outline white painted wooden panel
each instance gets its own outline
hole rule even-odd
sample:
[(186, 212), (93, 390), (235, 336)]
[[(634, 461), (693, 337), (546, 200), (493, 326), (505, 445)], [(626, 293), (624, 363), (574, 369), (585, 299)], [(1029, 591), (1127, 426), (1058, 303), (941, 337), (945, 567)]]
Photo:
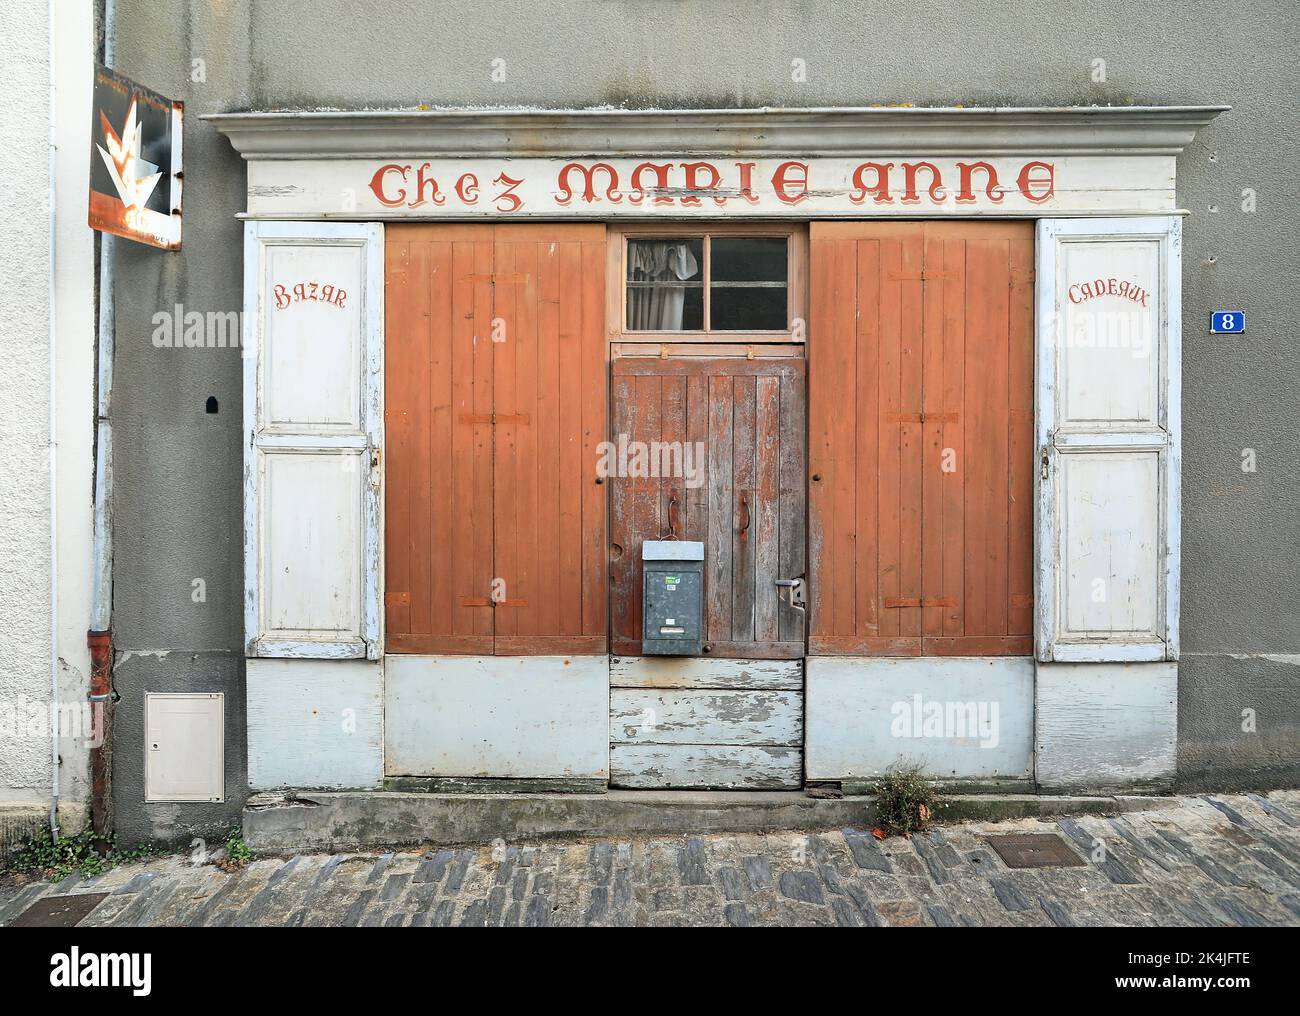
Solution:
[(1181, 222), (1175, 217), (1118, 219), (1043, 219), (1039, 221), (1036, 280), (1036, 429), (1039, 457), (1037, 485), (1036, 654), (1039, 661), (1118, 661), (1178, 659), (1181, 310)]
[(610, 667), (610, 683), (612, 688), (760, 688), (799, 690), (803, 688), (803, 669), (801, 660), (757, 660), (657, 657), (620, 657), (612, 659)]
[(1177, 726), (1177, 664), (1172, 662), (1149, 663), (1039, 663), (1036, 678), (1036, 778), (1042, 791), (1070, 793), (1169, 789), (1175, 773)]
[(1161, 459), (1160, 451), (1116, 452), (1085, 451), (1062, 454), (1059, 458), (1063, 510), (1060, 557), (1068, 570), (1063, 579), (1062, 637), (1075, 639), (1123, 635), (1140, 640), (1160, 641), (1157, 612), (1161, 601), (1159, 516)]
[(608, 774), (608, 657), (476, 657), (389, 655), (385, 662), (385, 762), (387, 775), (540, 778), (606, 778)]
[(1033, 700), (1033, 661), (1026, 658), (912, 658), (908, 659), (815, 657), (807, 659), (806, 774), (811, 781), (877, 777), (898, 763), (919, 762), (935, 778), (1029, 778), (1032, 773)]
[[(736, 157), (702, 157), (718, 174), (703, 168), (686, 177), (690, 157), (660, 159), (669, 172), (662, 182), (650, 171), (632, 178), (644, 158), (404, 158), (381, 154), (373, 158), (258, 158), (248, 161), (248, 214), (269, 218), (443, 219), (698, 218), (738, 215), (746, 217), (862, 218), (923, 216), (1032, 217), (1080, 212), (1095, 214), (1156, 213), (1176, 208), (1174, 154), (1001, 156), (978, 153), (910, 159), (878, 151), (853, 157), (792, 155), (748, 159), (748, 180), (744, 180)], [(855, 180), (859, 167), (878, 158), (890, 166), (888, 201), (864, 193), (861, 183), (877, 186), (874, 170)], [(983, 170), (977, 170), (966, 198), (961, 201), (961, 163), (987, 163), (998, 176), (990, 193)], [(914, 170), (917, 182), (908, 201), (904, 164), (923, 161), (935, 168), (937, 188), (927, 167)], [(456, 188), (468, 176), (475, 186)], [(806, 176), (791, 160), (807, 166)]]
[(382, 729), (383, 721), (382, 663), (360, 660), (297, 660), (251, 659), (247, 661), (246, 686), (249, 787), (257, 791), (281, 788), (342, 789), (381, 788), (383, 775)]
[(220, 802), (224, 800), (224, 693), (147, 693), (145, 697), (146, 742), (145, 747), (145, 800), (151, 802)]
[[(1161, 245), (1156, 241), (1113, 242), (1115, 241), (1061, 243), (1059, 267), (1060, 278), (1069, 281), (1057, 302), (1064, 319), (1059, 343), (1058, 388), (1061, 394), (1059, 425), (1060, 430), (1148, 430), (1160, 426), (1161, 337), (1158, 312)], [(1084, 295), (1085, 285), (1089, 292), (1115, 287), (1118, 292), (1095, 296)], [(1121, 294), (1135, 289), (1141, 293), (1141, 298)]]
[(612, 743), (707, 744), (727, 745), (800, 745), (803, 739), (803, 697), (801, 692), (784, 690), (615, 689), (610, 694), (610, 739)]
[(379, 658), (382, 648), (380, 608), (382, 495), (382, 227), (376, 224), (250, 222), (245, 231), (244, 419), (245, 423), (245, 638), (248, 657)]
[(261, 418), (262, 431), (300, 434), (303, 430), (359, 434), (363, 432), (364, 308), (364, 248), (353, 244), (347, 246), (299, 243), (267, 246), (263, 284), (266, 288)]
[(611, 785), (634, 789), (704, 789), (769, 790), (796, 789), (802, 785), (802, 753), (798, 748), (774, 746), (722, 746), (700, 745), (622, 744), (610, 747)]
[(358, 477), (363, 471), (362, 451), (261, 451), (262, 488), (260, 497), (263, 581), (263, 632), (270, 638), (337, 641), (347, 639), (362, 642), (363, 509)]

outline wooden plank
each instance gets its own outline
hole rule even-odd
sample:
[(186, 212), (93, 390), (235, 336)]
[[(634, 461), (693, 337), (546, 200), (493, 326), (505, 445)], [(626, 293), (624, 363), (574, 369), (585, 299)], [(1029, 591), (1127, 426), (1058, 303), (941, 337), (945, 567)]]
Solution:
[(645, 657), (613, 657), (610, 666), (610, 688), (780, 689), (801, 690), (803, 686), (803, 663), (795, 660), (742, 660), (697, 658)]
[[(898, 419), (903, 407), (902, 320), (902, 283), (885, 281), (889, 274), (899, 275), (902, 271), (904, 242), (910, 237), (887, 238), (881, 242), (880, 322), (879, 343), (880, 396), (879, 509), (877, 536), (880, 598), (903, 596), (902, 500), (903, 496), (902, 424), (885, 422), (890, 419)], [(881, 637), (913, 635), (902, 627), (902, 615), (893, 611), (881, 611), (878, 630)]]
[(554, 243), (538, 244), (537, 261), (537, 393), (536, 410), (538, 420), (536, 478), (538, 489), (537, 526), (540, 537), (552, 546), (550, 550), (539, 551), (537, 569), (537, 624), (540, 631), (559, 632), (560, 604), (559, 555), (554, 549), (560, 537), (560, 501), (566, 478), (560, 469), (559, 394), (561, 371), (569, 368), (562, 361), (559, 334), (560, 281), (558, 247)]
[(779, 589), (774, 582), (782, 576), (780, 572), (779, 493), (781, 457), (780, 424), (780, 378), (764, 377), (757, 379), (755, 393), (755, 493), (752, 524), (755, 571), (754, 602), (754, 639), (764, 641), (776, 641), (780, 636), (778, 617)]
[[(807, 474), (805, 466), (806, 416), (806, 364), (799, 362), (793, 376), (781, 376), (779, 391), (779, 455), (778, 578), (806, 577)], [(779, 627), (777, 638), (782, 641), (803, 644), (806, 630), (806, 609), (795, 609), (790, 594), (781, 597), (778, 589), (777, 608)]]
[(733, 423), (732, 442), (733, 456), (732, 557), (731, 580), (732, 590), (731, 641), (753, 641), (755, 637), (755, 524), (756, 378), (736, 376), (733, 380)]
[[(604, 334), (605, 254), (606, 247), (604, 227), (597, 232), (587, 223), (582, 234), (582, 326), (580, 351), (582, 415), (582, 464), (580, 473), (572, 479), (582, 490), (582, 633), (589, 637), (599, 636), (605, 642), (608, 630), (607, 527), (608, 510), (606, 485), (596, 483), (595, 466), (599, 445), (608, 438), (608, 346)], [(603, 643), (599, 652), (604, 652), (608, 646)]]
[(733, 504), (733, 474), (732, 443), (733, 409), (732, 377), (728, 375), (710, 375), (709, 380), (709, 507), (708, 540), (705, 550), (705, 622), (704, 635), (706, 641), (726, 639), (731, 635), (731, 588)]
[(827, 372), (827, 401), (822, 422), (827, 431), (829, 474), (823, 482), (827, 482), (832, 524), (829, 543), (824, 549), (829, 558), (826, 578), (832, 590), (830, 630), (837, 634), (852, 634), (856, 629), (858, 612), (856, 560), (857, 458), (857, 394), (853, 386), (860, 352), (856, 338), (857, 302), (857, 245), (851, 241), (837, 241), (828, 255), (832, 262), (825, 267), (830, 277), (830, 306), (823, 314), (828, 323), (826, 358), (817, 369)]
[[(498, 577), (494, 564), (493, 531), (483, 520), (493, 518), (493, 428), (489, 425), (461, 425), (462, 433), (468, 435), (471, 476), (471, 497), (457, 505), (464, 520), (463, 528), (472, 551), (468, 585), (472, 596), (491, 595), (493, 579)], [(480, 416), (493, 412), (495, 399), (491, 335), (493, 312), (491, 276), (495, 255), (494, 244), (489, 236), (474, 244), (472, 269), (465, 280), (473, 315), (470, 323), (467, 359), (471, 388), (465, 412)], [(470, 632), (482, 636), (492, 636), (495, 630), (494, 610), (490, 607), (464, 607), (460, 611), (469, 613)]]
[(635, 789), (652, 788), (758, 790), (796, 789), (802, 786), (802, 751), (792, 747), (744, 746), (651, 745), (615, 745), (610, 748), (610, 781), (612, 786)]
[(927, 228), (924, 234), (923, 275), (938, 274), (940, 278), (924, 281), (922, 289), (923, 313), (921, 339), (922, 378), (921, 406), (922, 420), (921, 561), (922, 603), (935, 602), (933, 606), (923, 606), (921, 612), (921, 633), (926, 636), (943, 635), (945, 611), (956, 606), (960, 598), (945, 593), (943, 578), (944, 529), (947, 522), (944, 515), (945, 459), (943, 442), (944, 430), (950, 421), (944, 405), (944, 322), (943, 309), (946, 287), (952, 283), (944, 276), (944, 239)]
[(808, 535), (809, 633), (816, 635), (833, 633), (834, 599), (829, 567), (831, 555), (827, 545), (834, 540), (834, 521), (827, 473), (834, 465), (830, 425), (833, 391), (831, 384), (833, 330), (831, 326), (831, 243), (820, 238), (824, 224), (812, 223), (810, 227), (809, 375), (808, 388)]
[[(899, 596), (920, 598), (922, 591), (922, 507), (924, 452), (922, 425), (919, 421), (923, 408), (923, 283), (920, 278), (924, 254), (924, 226), (919, 229), (900, 243), (901, 269), (907, 280), (899, 283), (899, 411), (909, 417), (899, 424), (899, 549)], [(913, 636), (922, 634), (922, 607), (906, 607), (899, 612), (899, 634)]]
[[(641, 625), (641, 601), (639, 555), (640, 538), (634, 529), (634, 492), (630, 478), (620, 475), (612, 475), (605, 481), (610, 488), (610, 560), (611, 632), (616, 645), (624, 639), (639, 644)], [(611, 380), (612, 440), (616, 446), (624, 436), (636, 433), (636, 378), (616, 373)]]
[(576, 366), (581, 364), (583, 316), (582, 298), (583, 270), (580, 244), (561, 242), (560, 246), (560, 331), (561, 363), (559, 405), (560, 477), (560, 531), (558, 544), (560, 585), (558, 634), (578, 635), (582, 629), (582, 545), (582, 487), (578, 481), (583, 471), (581, 434), (582, 428), (582, 371)]
[(965, 433), (966, 420), (965, 345), (966, 242), (963, 236), (947, 236), (943, 239), (942, 270), (944, 274), (942, 310), (942, 377), (936, 380), (942, 385), (942, 409), (957, 416), (955, 422), (945, 422), (942, 431), (943, 448), (950, 457), (951, 471), (942, 474), (941, 488), (942, 545), (940, 551), (943, 575), (940, 595), (955, 598), (957, 606), (944, 611), (942, 628), (937, 634), (954, 637), (963, 633), (965, 613), (964, 588), (965, 538), (964, 492), (967, 479)]
[[(385, 311), (385, 443), (387, 452), (385, 539), (385, 631), (403, 633), (411, 631), (411, 584), (410, 557), (411, 523), (409, 499), (414, 450), (412, 446), (417, 413), (416, 400), (410, 390), (411, 374), (404, 368), (414, 354), (415, 339), (409, 321), (411, 302), (409, 298), (409, 246), (400, 232), (387, 238), (385, 253), (386, 290)], [(394, 593), (402, 594), (403, 600), (393, 600)]]
[(801, 745), (803, 740), (802, 692), (788, 690), (612, 689), (610, 697), (610, 743)]
[[(490, 432), (492, 437), (492, 573), (493, 593), (499, 604), (502, 599), (527, 599), (520, 577), (518, 534), (521, 475), (525, 466), (519, 455), (517, 414), (532, 409), (522, 405), (517, 397), (519, 340), (515, 287), (508, 279), (514, 269), (515, 245), (497, 240), (493, 248), (492, 311), (487, 329), (479, 333), (478, 340), (491, 355), (493, 383)], [(494, 636), (516, 636), (519, 611), (494, 609)]]
[(1008, 469), (1008, 634), (1031, 635), (1033, 622), (1033, 548), (1035, 452), (1034, 443), (1034, 329), (1033, 312), (1034, 290), (1034, 242), (1027, 228), (1024, 236), (1010, 241), (1009, 374)]
[(428, 371), (428, 397), (430, 466), (429, 473), (431, 521), (422, 535), (432, 543), (429, 559), (431, 593), (427, 631), (451, 632), (459, 595), (454, 568), (447, 565), (453, 543), (454, 519), (459, 509), (455, 499), (454, 450), (455, 441), (453, 364), (456, 358), (453, 345), (456, 334), (453, 244), (444, 240), (428, 243), (430, 297)]

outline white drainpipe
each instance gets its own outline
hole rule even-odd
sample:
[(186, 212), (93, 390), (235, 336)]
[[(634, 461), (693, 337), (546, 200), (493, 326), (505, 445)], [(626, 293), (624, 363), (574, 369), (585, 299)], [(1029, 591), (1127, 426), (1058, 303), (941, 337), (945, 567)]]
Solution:
[(57, 504), (56, 370), (57, 366), (56, 255), (57, 228), (56, 203), (57, 138), (56, 130), (55, 0), (48, 0), (47, 10), (49, 95), (48, 186), (49, 230), (48, 305), (48, 420), (50, 620), (51, 746), (52, 782), (49, 821), (52, 838), (57, 842), (59, 838), (58, 807), (60, 794), (59, 707), (59, 620), (58, 605)]

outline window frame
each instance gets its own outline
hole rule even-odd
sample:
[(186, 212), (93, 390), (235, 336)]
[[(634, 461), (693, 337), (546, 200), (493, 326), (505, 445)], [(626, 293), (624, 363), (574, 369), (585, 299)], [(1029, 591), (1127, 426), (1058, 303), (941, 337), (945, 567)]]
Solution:
[[(610, 342), (693, 344), (734, 344), (805, 343), (807, 332), (808, 232), (806, 223), (772, 222), (728, 223), (724, 221), (695, 222), (676, 220), (670, 221), (608, 225), (607, 290)], [(627, 328), (627, 260), (629, 240), (662, 238), (704, 239), (703, 287), (704, 319), (708, 325), (711, 306), (710, 293), (711, 245), (707, 240), (718, 237), (785, 237), (788, 245), (787, 272), (788, 328), (776, 330), (719, 330), (708, 327), (698, 330), (635, 330)]]

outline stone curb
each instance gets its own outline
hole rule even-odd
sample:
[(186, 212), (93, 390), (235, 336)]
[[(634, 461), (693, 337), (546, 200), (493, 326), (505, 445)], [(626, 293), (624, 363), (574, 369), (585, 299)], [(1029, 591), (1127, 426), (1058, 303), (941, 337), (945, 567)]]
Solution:
[[(250, 849), (260, 853), (355, 850), (388, 847), (485, 843), (500, 838), (513, 842), (562, 838), (617, 838), (664, 835), (869, 828), (875, 824), (874, 799), (868, 795), (818, 800), (797, 792), (615, 791), (603, 794), (444, 794), (377, 792), (333, 792), (254, 795), (243, 812), (243, 835)], [(1017, 818), (1119, 813), (1177, 807), (1176, 797), (1006, 795), (947, 795), (937, 817), (940, 822), (1003, 821)]]

